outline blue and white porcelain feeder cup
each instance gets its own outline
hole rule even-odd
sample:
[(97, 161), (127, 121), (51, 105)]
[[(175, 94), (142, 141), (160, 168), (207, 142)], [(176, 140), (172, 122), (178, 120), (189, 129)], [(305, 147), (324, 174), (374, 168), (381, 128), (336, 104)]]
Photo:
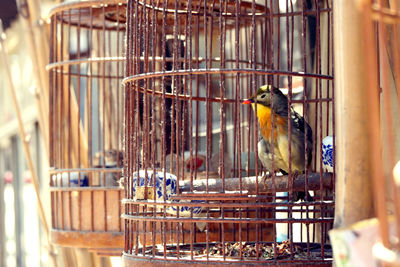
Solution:
[[(156, 201), (164, 201), (164, 182), (165, 184), (165, 199), (167, 203), (178, 202), (185, 202), (183, 201), (172, 201), (172, 196), (177, 195), (177, 177), (174, 175), (166, 172), (164, 178), (164, 172), (159, 171), (155, 173), (156, 193)], [(134, 199), (144, 199), (143, 194), (143, 190), (145, 183), (146, 172), (147, 174), (147, 178), (148, 194), (152, 195), (147, 197), (149, 199), (153, 199), (152, 193), (153, 193), (153, 170), (144, 171), (146, 170), (139, 170), (139, 186), (137, 187), (138, 172), (134, 172), (132, 180), (133, 188), (132, 187)], [(187, 206), (167, 206), (166, 211), (168, 214), (175, 215), (177, 214), (177, 207), (179, 210), (179, 215), (183, 217), (189, 217), (191, 213), (191, 208)], [(193, 216), (197, 216), (201, 213), (202, 209), (201, 207), (193, 207)], [(158, 210), (162, 210), (159, 207)]]
[(333, 137), (331, 136), (326, 136), (322, 141), (322, 155), (323, 165), (324, 169), (328, 172), (333, 172), (334, 163), (333, 160), (333, 154), (334, 150), (333, 143)]

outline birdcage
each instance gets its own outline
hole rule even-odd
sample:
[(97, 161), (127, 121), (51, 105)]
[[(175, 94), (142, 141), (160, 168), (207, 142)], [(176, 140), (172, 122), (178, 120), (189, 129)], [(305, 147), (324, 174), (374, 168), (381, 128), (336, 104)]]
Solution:
[[(124, 159), (125, 193), (124, 206), (125, 234), (124, 261), (126, 266), (135, 266), (143, 263), (173, 265), (178, 264), (235, 264), (242, 265), (277, 264), (302, 264), (329, 265), (332, 256), (327, 233), (333, 222), (334, 196), (334, 112), (332, 41), (332, 1), (167, 1), (131, 1), (127, 5), (126, 77), (123, 81), (125, 88), (125, 146)], [(266, 117), (269, 109), (271, 136), (278, 134), (289, 139), (295, 137), (297, 126), (302, 135), (303, 154), (287, 143), (289, 169), (273, 172), (258, 159), (261, 151), (275, 146), (267, 146), (257, 115)], [(278, 115), (273, 112), (274, 100), (264, 109), (257, 104), (254, 111), (241, 100), (251, 98), (262, 85), (268, 85), (270, 95), (281, 93), (287, 101), (282, 107), (281, 122), (276, 121)], [(306, 159), (300, 172), (290, 166), (296, 164), (291, 158), (292, 153), (298, 153)], [(309, 192), (309, 197), (296, 202), (293, 196), (300, 191)], [(287, 123), (286, 132), (277, 133), (276, 123)], [(278, 164), (277, 156), (272, 156), (271, 164)], [(297, 114), (298, 122), (292, 120), (292, 114)], [(312, 132), (305, 130), (308, 123)], [(276, 151), (265, 155), (278, 155)]]
[(378, 234), (372, 241), (376, 242), (372, 249), (374, 257), (379, 260), (382, 265), (389, 266), (398, 266), (400, 262), (399, 254), (400, 250), (399, 240), (400, 236), (400, 198), (399, 194), (400, 182), (400, 148), (399, 123), (400, 85), (398, 77), (400, 72), (399, 57), (399, 28), (400, 16), (398, 2), (390, 1), (371, 0), (363, 3), (360, 7), (360, 13), (362, 17), (362, 31), (365, 37), (365, 45), (362, 52), (369, 55), (365, 61), (369, 76), (365, 76), (367, 83), (366, 90), (369, 120), (368, 127), (370, 138), (368, 145), (371, 151), (370, 162), (372, 183), (374, 187), (373, 196), (375, 214), (378, 219), (373, 225), (379, 229)]
[(50, 79), (50, 172), (52, 225), (51, 238), (54, 243), (63, 246), (84, 247), (105, 255), (119, 255), (123, 245), (123, 229), (120, 217), (123, 211), (120, 203), (124, 193), (118, 182), (122, 176), (123, 156), (123, 103), (124, 93), (120, 86), (125, 67), (123, 55), (124, 45), (126, 6), (125, 1), (106, 0), (100, 1), (65, 2), (55, 7), (50, 11), (50, 63), (48, 67)]

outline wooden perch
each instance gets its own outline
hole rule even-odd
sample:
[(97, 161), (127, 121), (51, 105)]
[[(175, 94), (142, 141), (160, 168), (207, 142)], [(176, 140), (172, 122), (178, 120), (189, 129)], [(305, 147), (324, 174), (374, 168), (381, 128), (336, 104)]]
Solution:
[[(250, 194), (256, 194), (256, 176), (250, 177), (242, 177), (242, 190), (246, 191)], [(289, 182), (288, 175), (282, 176), (275, 176), (275, 192), (284, 192), (289, 191), (288, 180)], [(310, 173), (308, 176), (308, 190), (320, 190), (320, 173)], [(258, 188), (259, 192), (268, 193), (274, 192), (272, 182), (272, 178), (267, 178), (265, 185), (262, 177), (258, 177)], [(214, 192), (222, 192), (222, 179), (209, 178), (208, 181), (208, 190)], [(225, 191), (237, 191), (239, 188), (239, 178), (225, 178)], [(293, 191), (303, 191), (305, 183), (305, 175), (299, 175), (293, 182)], [(332, 173), (322, 173), (323, 189), (333, 189)], [(193, 180), (193, 190), (198, 191), (206, 191), (207, 179)], [(180, 181), (179, 184), (181, 192), (190, 191), (190, 181)]]

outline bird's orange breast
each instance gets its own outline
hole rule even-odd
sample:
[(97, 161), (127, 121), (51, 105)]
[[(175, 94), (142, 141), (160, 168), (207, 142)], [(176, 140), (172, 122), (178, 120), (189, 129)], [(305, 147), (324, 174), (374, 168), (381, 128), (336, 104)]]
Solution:
[[(257, 104), (257, 116), (259, 121), (261, 134), (265, 140), (270, 140), (271, 138), (271, 125), (272, 127), (271, 119), (271, 115), (272, 113), (270, 108), (266, 106), (259, 104)], [(282, 117), (278, 115), (274, 112), (273, 114), (274, 134), (273, 132), (274, 137), (273, 139), (275, 143), (277, 140), (277, 136), (283, 134), (287, 134), (285, 129), (287, 129), (287, 118)], [(253, 108), (255, 109), (255, 104), (253, 104)]]

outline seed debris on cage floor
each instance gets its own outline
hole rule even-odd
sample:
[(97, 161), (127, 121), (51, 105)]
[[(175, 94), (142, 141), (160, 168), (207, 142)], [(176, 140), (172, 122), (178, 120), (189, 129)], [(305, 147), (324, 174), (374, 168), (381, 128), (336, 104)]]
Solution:
[[(257, 257), (257, 249), (255, 244), (247, 244), (246, 242), (242, 242), (242, 247), (240, 242), (230, 243), (231, 242), (226, 242), (224, 247), (222, 243), (215, 244), (209, 251), (209, 255), (225, 256), (232, 257), (238, 257), (241, 255), (245, 258)], [(268, 259), (274, 258), (275, 252), (274, 245), (260, 244), (259, 251), (261, 257)], [(285, 257), (291, 255), (290, 248), (290, 241), (286, 240), (276, 246), (277, 257)], [(202, 250), (202, 254), (207, 254), (206, 250)], [(294, 253), (297, 251), (295, 249)]]
[[(309, 248), (309, 252), (307, 252), (306, 244), (298, 243), (293, 243), (293, 251), (290, 250), (291, 244), (290, 240), (287, 240), (280, 243), (276, 243), (276, 251), (273, 243), (258, 243), (259, 248), (258, 249), (259, 253), (258, 258), (266, 260), (285, 259), (294, 258), (300, 260), (317, 260), (321, 259), (320, 255), (321, 251), (321, 247), (317, 245)], [(244, 260), (253, 260), (257, 258), (257, 248), (255, 243), (246, 242), (242, 242), (242, 247), (239, 242), (225, 242), (225, 246), (221, 243), (209, 244), (208, 256), (215, 259), (221, 258), (225, 256), (228, 259), (235, 259), (240, 258), (240, 254)], [(197, 248), (193, 248), (193, 256), (196, 258), (203, 258), (207, 256), (207, 251), (206, 244), (197, 244)], [(184, 249), (189, 247), (186, 245), (179, 245), (180, 254), (179, 258), (183, 259), (191, 254), (190, 251)], [(176, 258), (176, 244), (166, 248), (169, 253), (167, 253), (167, 257), (171, 256)], [(330, 246), (324, 245), (324, 254), (325, 258), (332, 258), (332, 252)], [(158, 251), (156, 255), (162, 256), (164, 247), (162, 246), (157, 246)], [(145, 252), (151, 254), (151, 250), (148, 246)]]

